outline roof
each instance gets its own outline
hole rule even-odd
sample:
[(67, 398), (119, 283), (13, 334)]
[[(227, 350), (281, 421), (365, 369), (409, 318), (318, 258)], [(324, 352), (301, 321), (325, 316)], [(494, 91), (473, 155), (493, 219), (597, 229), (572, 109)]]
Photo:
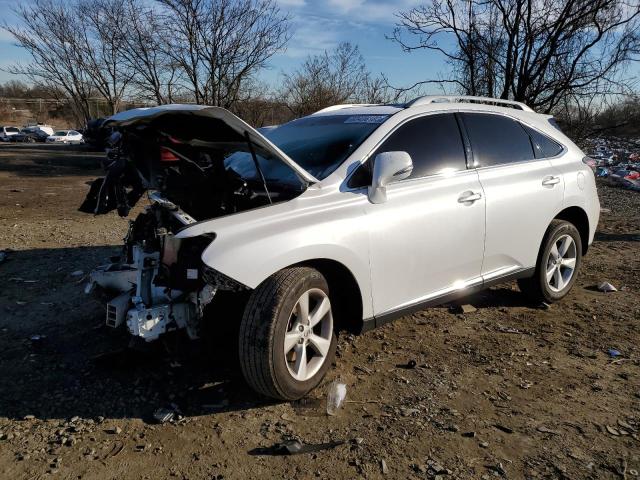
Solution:
[(445, 104), (452, 104), (451, 108), (456, 108), (453, 104), (464, 104), (485, 105), (504, 108), (508, 108), (525, 112), (535, 113), (532, 109), (525, 104), (517, 101), (475, 96), (453, 95), (429, 95), (419, 97), (401, 105), (375, 104), (348, 104), (331, 106), (314, 113), (313, 115), (359, 115), (366, 114), (391, 115), (405, 109), (437, 104), (440, 108)]

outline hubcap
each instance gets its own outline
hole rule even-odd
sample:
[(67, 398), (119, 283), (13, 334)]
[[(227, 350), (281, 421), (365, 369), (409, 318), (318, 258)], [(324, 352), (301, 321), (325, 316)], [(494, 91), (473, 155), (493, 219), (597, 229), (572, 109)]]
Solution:
[(549, 253), (546, 266), (546, 279), (548, 287), (555, 292), (560, 292), (565, 288), (572, 278), (575, 271), (577, 251), (575, 242), (571, 236), (567, 235), (563, 235), (555, 241)]
[(292, 377), (299, 381), (306, 381), (313, 377), (320, 369), (326, 360), (331, 344), (333, 328), (333, 320), (330, 302), (326, 293), (319, 289), (314, 288), (303, 293), (291, 312), (284, 341), (284, 351), (287, 368)]

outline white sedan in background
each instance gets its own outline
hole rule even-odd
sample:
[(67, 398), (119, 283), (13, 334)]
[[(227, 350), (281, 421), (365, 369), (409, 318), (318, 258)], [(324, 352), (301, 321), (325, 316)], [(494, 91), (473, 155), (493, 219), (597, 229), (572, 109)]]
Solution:
[(83, 135), (77, 131), (71, 130), (58, 130), (52, 135), (47, 138), (47, 143), (61, 143), (66, 144), (75, 143), (77, 144), (84, 143)]

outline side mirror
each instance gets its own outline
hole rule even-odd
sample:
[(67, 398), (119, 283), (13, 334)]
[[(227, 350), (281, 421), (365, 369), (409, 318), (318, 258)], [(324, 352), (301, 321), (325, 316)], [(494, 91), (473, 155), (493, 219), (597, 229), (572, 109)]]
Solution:
[(372, 181), (372, 185), (368, 187), (368, 197), (371, 203), (383, 203), (387, 200), (386, 191), (386, 185), (390, 183), (408, 178), (411, 174), (413, 169), (413, 165), (411, 157), (407, 152), (401, 151), (379, 153), (374, 159), (374, 165)]

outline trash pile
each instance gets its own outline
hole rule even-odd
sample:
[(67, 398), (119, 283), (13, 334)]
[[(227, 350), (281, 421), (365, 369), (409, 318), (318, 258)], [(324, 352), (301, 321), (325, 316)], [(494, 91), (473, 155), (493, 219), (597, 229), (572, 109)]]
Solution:
[(633, 190), (640, 191), (640, 140), (630, 140), (612, 136), (607, 138), (599, 137), (586, 140), (586, 150), (591, 158), (595, 161), (595, 173), (597, 177), (607, 178), (611, 184)]

